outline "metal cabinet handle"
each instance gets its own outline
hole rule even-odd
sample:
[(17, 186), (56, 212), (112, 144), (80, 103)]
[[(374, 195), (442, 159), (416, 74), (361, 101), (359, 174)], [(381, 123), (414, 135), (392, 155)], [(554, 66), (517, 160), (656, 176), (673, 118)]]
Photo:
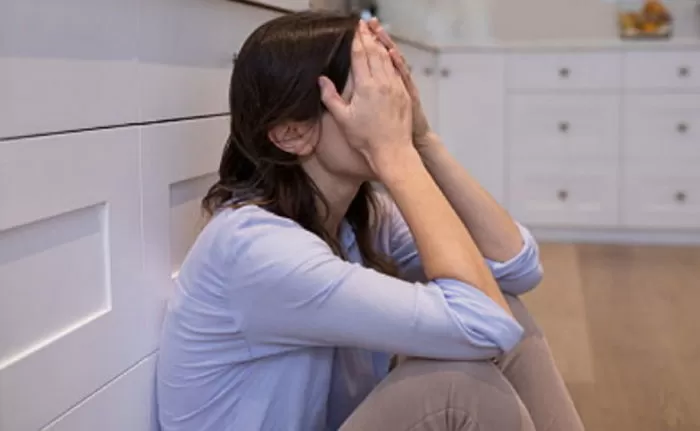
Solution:
[(565, 67), (559, 69), (559, 75), (560, 77), (565, 79), (569, 77), (571, 74), (571, 72), (569, 68)]
[(687, 195), (686, 193), (682, 191), (677, 191), (674, 197), (677, 203), (685, 203), (687, 199)]
[(423, 72), (425, 76), (432, 76), (434, 73), (434, 69), (431, 67), (425, 67)]
[(445, 78), (450, 76), (450, 70), (444, 68), (440, 70), (440, 75)]
[(561, 121), (558, 126), (559, 130), (563, 133), (567, 133), (570, 129), (570, 123), (566, 121)]
[(562, 202), (567, 200), (569, 196), (569, 194), (567, 190), (561, 189), (557, 191), (557, 196), (558, 200), (562, 201)]
[(677, 125), (677, 129), (678, 133), (684, 134), (688, 131), (689, 127), (687, 123), (682, 122)]
[(679, 66), (678, 73), (679, 77), (684, 78), (690, 76), (691, 72), (690, 68), (687, 66), (681, 66), (680, 68)]

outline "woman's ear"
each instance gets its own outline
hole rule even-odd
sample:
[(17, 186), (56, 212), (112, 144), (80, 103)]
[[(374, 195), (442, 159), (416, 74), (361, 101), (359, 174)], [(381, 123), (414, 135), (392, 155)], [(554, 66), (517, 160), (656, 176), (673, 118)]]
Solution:
[(293, 122), (289, 121), (276, 126), (270, 129), (268, 133), (268, 137), (273, 144), (283, 151), (300, 156), (307, 156), (313, 153), (316, 143), (319, 139), (314, 139), (317, 133), (313, 123), (305, 122)]

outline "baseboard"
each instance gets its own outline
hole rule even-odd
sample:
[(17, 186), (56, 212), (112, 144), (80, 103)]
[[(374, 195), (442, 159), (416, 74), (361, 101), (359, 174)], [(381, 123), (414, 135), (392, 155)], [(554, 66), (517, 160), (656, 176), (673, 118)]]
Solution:
[(530, 227), (531, 231), (537, 240), (543, 242), (561, 242), (592, 243), (654, 245), (700, 245), (700, 230), (660, 229), (650, 229), (590, 228), (561, 228), (539, 227)]

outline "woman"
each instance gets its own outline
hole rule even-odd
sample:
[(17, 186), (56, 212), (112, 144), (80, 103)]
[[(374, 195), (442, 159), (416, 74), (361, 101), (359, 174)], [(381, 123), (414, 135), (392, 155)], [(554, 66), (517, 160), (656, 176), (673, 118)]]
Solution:
[[(542, 277), (536, 244), (447, 152), (426, 121), (405, 62), (376, 20), (368, 24), (349, 17), (307, 12), (280, 17), (256, 29), (239, 52), (230, 87), (231, 133), (220, 164), (220, 178), (202, 202), (212, 217), (184, 261), (165, 322), (158, 371), (159, 418), (164, 431), (255, 430), (530, 430), (576, 430), (582, 428), (546, 345), (521, 303), (513, 296), (533, 289)], [(438, 359), (443, 361), (408, 359), (389, 372), (392, 355)], [(381, 182), (391, 198), (376, 192), (370, 182)]]

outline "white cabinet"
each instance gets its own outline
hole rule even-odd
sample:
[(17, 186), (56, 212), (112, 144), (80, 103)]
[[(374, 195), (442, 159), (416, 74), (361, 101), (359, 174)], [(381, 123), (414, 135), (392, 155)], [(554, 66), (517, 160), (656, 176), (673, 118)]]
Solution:
[[(700, 44), (675, 48), (672, 43), (661, 48), (657, 45), (621, 45), (568, 49), (564, 47), (480, 47), (454, 48), (438, 53), (413, 47), (402, 47), (410, 62), (432, 120), (448, 148), (461, 164), (522, 222), (562, 239), (561, 232), (570, 232), (572, 238), (584, 238), (594, 231), (593, 237), (604, 240), (657, 241), (678, 241), (682, 234), (700, 243)], [(429, 96), (437, 87), (437, 98)], [(433, 69), (437, 55), (437, 74)]]
[(430, 50), (423, 49), (406, 43), (396, 42), (411, 71), (412, 78), (418, 89), (420, 94), (423, 109), (432, 127), (438, 129), (438, 62), (437, 53)]
[(49, 431), (155, 431), (155, 367), (162, 317), (172, 284), (171, 273), (177, 270), (201, 224), (198, 201), (216, 178), (217, 163), (229, 129), (227, 114), (185, 121), (182, 117), (199, 117), (228, 111), (226, 93), (233, 54), (253, 29), (280, 12), (231, 1), (147, 0), (60, 0), (52, 1), (2, 0), (0, 4), (0, 257), (0, 431), (44, 430)]
[(621, 184), (622, 204), (622, 222), (625, 227), (664, 229), (700, 229), (700, 52), (673, 52), (637, 52), (627, 54), (625, 60), (626, 92), (623, 99), (622, 178)]
[(446, 53), (440, 56), (440, 68), (438, 89), (439, 105), (439, 131), (446, 146), (457, 159), (498, 201), (504, 202), (505, 196), (504, 167), (505, 156), (504, 151), (504, 58), (502, 54), (480, 53)]
[(0, 172), (5, 180), (0, 185), (0, 282), (3, 292), (0, 311), (0, 430), (39, 430), (70, 410), (95, 391), (157, 349), (165, 290), (144, 283), (141, 199), (141, 180), (140, 129), (133, 127), (9, 141), (0, 144)]
[(620, 58), (612, 53), (553, 53), (510, 54), (507, 61), (506, 132), (508, 191), (508, 204), (515, 217), (524, 223), (535, 226), (616, 226), (619, 218), (617, 179), (618, 172), (620, 95), (612, 89), (619, 85)]

